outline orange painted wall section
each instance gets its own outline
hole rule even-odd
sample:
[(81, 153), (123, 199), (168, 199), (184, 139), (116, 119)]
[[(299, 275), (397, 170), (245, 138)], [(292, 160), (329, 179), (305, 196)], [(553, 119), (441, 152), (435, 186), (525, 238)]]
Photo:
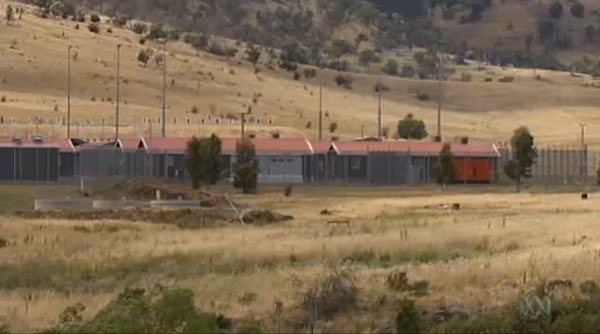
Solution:
[(492, 182), (492, 162), (488, 160), (484, 159), (465, 159), (457, 158), (455, 160), (457, 172), (456, 182)]

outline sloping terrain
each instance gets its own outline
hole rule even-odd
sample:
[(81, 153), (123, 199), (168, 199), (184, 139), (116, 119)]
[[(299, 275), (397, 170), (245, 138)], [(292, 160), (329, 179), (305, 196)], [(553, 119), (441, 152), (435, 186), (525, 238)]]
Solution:
[[(239, 123), (223, 121), (216, 125), (214, 118), (219, 116), (236, 118), (251, 106), (251, 117), (260, 118), (260, 124), (250, 123), (248, 130), (264, 137), (278, 131), (287, 136), (317, 136), (317, 119), (319, 104), (319, 85), (323, 84), (324, 133), (332, 122), (340, 124), (334, 136), (349, 138), (376, 134), (377, 98), (374, 87), (379, 80), (390, 89), (382, 94), (385, 125), (393, 135), (396, 122), (409, 112), (424, 119), (431, 133), (435, 130), (437, 109), (437, 83), (432, 81), (364, 74), (345, 73), (316, 68), (317, 78), (293, 80), (293, 73), (267, 65), (263, 55), (256, 70), (245, 58), (245, 44), (238, 45), (238, 55), (229, 59), (198, 51), (181, 42), (170, 42), (168, 46), (168, 135), (205, 135), (215, 132), (223, 136), (239, 135)], [(71, 45), (73, 135), (85, 138), (111, 138), (114, 134), (117, 45), (121, 44), (121, 133), (126, 137), (158, 135), (160, 127), (156, 120), (161, 116), (162, 76), (161, 68), (153, 59), (145, 67), (137, 59), (141, 49), (152, 49), (155, 55), (160, 53), (160, 45), (147, 41), (145, 45), (139, 44), (139, 36), (127, 29), (116, 28), (102, 21), (99, 35), (88, 31), (87, 24), (78, 24), (70, 20), (42, 19), (32, 14), (34, 7), (24, 6), (25, 12), (21, 19), (8, 25), (0, 24), (0, 88), (0, 115), (5, 123), (0, 125), (0, 135), (38, 131), (53, 136), (65, 136), (65, 126), (27, 122), (34, 116), (57, 121), (67, 117), (67, 47)], [(494, 67), (475, 64), (456, 67), (454, 77), (443, 85), (444, 103), (443, 125), (444, 137), (449, 140), (466, 135), (479, 140), (505, 141), (517, 126), (528, 125), (542, 144), (577, 144), (580, 123), (588, 123), (588, 140), (593, 145), (600, 144), (595, 123), (599, 116), (595, 107), (600, 101), (597, 88), (583, 86), (592, 78), (584, 75), (537, 70), (541, 80), (536, 80), (532, 70)], [(351, 76), (354, 81), (349, 89), (336, 85), (333, 79), (340, 75)], [(399, 59), (412, 59), (413, 51), (405, 50), (386, 54)], [(472, 75), (471, 82), (461, 82), (462, 73)], [(501, 77), (514, 77), (514, 82), (497, 82)], [(5, 124), (14, 117), (22, 124)], [(2, 13), (8, 2), (1, 0), (0, 7)], [(424, 93), (430, 96), (430, 100), (417, 99)]]

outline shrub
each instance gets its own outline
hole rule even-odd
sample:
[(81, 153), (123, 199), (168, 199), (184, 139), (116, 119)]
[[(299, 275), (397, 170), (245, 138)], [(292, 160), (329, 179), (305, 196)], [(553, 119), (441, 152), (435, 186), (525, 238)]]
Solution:
[(421, 328), (421, 317), (417, 309), (413, 300), (408, 299), (404, 298), (398, 302), (398, 306), (399, 310), (396, 317), (396, 333), (419, 333)]
[(305, 68), (303, 72), (305, 78), (309, 79), (314, 78), (317, 76), (317, 72), (316, 69), (310, 68)]
[(148, 61), (150, 60), (151, 55), (149, 51), (143, 49), (139, 51), (137, 59), (139, 62), (143, 63), (144, 66), (147, 66)]
[(340, 75), (342, 74), (335, 76), (334, 80), (338, 86), (343, 86), (348, 89), (352, 89), (352, 84), (354, 79), (351, 76), (347, 75)]
[(305, 126), (306, 129), (311, 129), (312, 127), (312, 122), (310, 121), (308, 121)]
[(409, 113), (404, 119), (398, 122), (397, 131), (397, 137), (405, 139), (415, 139), (419, 140), (424, 138), (428, 136), (425, 124), (422, 120), (415, 119), (413, 114)]
[(323, 279), (312, 284), (303, 294), (301, 300), (301, 307), (306, 313), (311, 314), (316, 318), (322, 318), (329, 319), (335, 315), (355, 308), (358, 296), (358, 290), (356, 286), (354, 277), (347, 271), (334, 270), (330, 274)]
[(563, 5), (558, 1), (554, 1), (550, 6), (548, 10), (550, 16), (554, 19), (559, 19), (562, 17), (563, 11)]
[(122, 27), (126, 25), (129, 20), (127, 16), (119, 16), (113, 20), (113, 24), (118, 27)]
[(383, 72), (388, 75), (398, 75), (399, 67), (399, 65), (397, 61), (393, 59), (389, 59), (385, 64), (382, 69)]
[(362, 51), (361, 51), (359, 55), (359, 61), (360, 65), (364, 67), (368, 67), (372, 62), (377, 62), (381, 60), (379, 58), (372, 49), (366, 49)]
[(205, 49), (208, 45), (208, 38), (205, 36), (207, 35), (191, 33), (187, 33), (183, 35), (183, 41), (191, 45), (195, 48), (201, 50)]
[(197, 106), (193, 106), (190, 111), (193, 114), (198, 114), (199, 112), (199, 110)]
[(286, 197), (290, 197), (292, 193), (293, 189), (293, 185), (291, 184), (289, 184), (285, 186), (284, 191), (284, 196)]
[(132, 27), (132, 31), (137, 34), (140, 35), (144, 34), (147, 30), (147, 25), (143, 23), (139, 22), (136, 22)]
[(165, 39), (167, 38), (167, 34), (162, 25), (163, 24), (154, 24), (150, 27), (149, 32), (147, 38), (153, 40), (161, 39)]
[(100, 26), (96, 23), (90, 23), (88, 26), (88, 30), (93, 33), (97, 33), (96, 34), (100, 32)]
[(100, 18), (97, 14), (92, 14), (90, 17), (90, 21), (93, 23), (100, 23), (101, 19)]
[(8, 101), (7, 100), (6, 96), (2, 96), (1, 98), (0, 96), (0, 102), (4, 103)]
[(385, 92), (390, 91), (390, 88), (386, 85), (380, 82), (377, 82), (374, 87), (374, 91), (377, 92)]
[(415, 67), (409, 64), (404, 64), (406, 65), (403, 65), (400, 75), (400, 76), (410, 78), (414, 77), (416, 73)]
[(334, 122), (332, 122), (331, 124), (330, 122), (329, 129), (330, 133), (334, 133), (338, 128), (338, 123)]
[(47, 329), (43, 332), (62, 332), (75, 333), (79, 332), (92, 333), (165, 333), (169, 332), (186, 333), (215, 333), (224, 331), (230, 327), (230, 321), (219, 315), (201, 312), (195, 307), (193, 293), (190, 289), (176, 288), (166, 288), (158, 286), (149, 291), (142, 289), (127, 289), (119, 295), (88, 321), (84, 322), (81, 314), (86, 308), (80, 304), (67, 308), (60, 316), (60, 324), (54, 328)]
[(583, 18), (585, 15), (585, 6), (581, 3), (577, 1), (575, 2), (574, 2), (570, 9), (572, 16), (576, 17), (577, 18)]
[(300, 79), (301, 77), (300, 73), (296, 72), (294, 72), (293, 77), (294, 80), (296, 81)]

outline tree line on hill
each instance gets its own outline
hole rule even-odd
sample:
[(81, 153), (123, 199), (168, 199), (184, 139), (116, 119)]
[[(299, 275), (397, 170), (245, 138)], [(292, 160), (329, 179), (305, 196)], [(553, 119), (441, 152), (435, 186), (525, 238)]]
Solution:
[[(562, 2), (556, 1), (548, 6), (547, 13), (538, 19), (537, 31), (532, 31), (523, 37), (523, 48), (504, 46), (500, 39), (490, 47), (471, 45), (447, 34), (437, 27), (431, 16), (434, 9), (441, 9), (444, 20), (455, 20), (453, 13), (465, 13), (458, 20), (461, 25), (479, 22), (485, 12), (495, 5), (492, 0), (416, 0), (406, 1), (384, 0), (317, 0), (314, 6), (297, 3), (278, 3), (274, 6), (267, 6), (264, 1), (210, 0), (156, 0), (151, 2), (136, 0), (26, 0), (41, 7), (43, 16), (53, 15), (78, 20), (85, 19), (84, 10), (100, 12), (112, 18), (113, 23), (124, 26), (132, 19), (143, 19), (154, 23), (150, 28), (138, 23), (130, 23), (130, 28), (140, 34), (148, 33), (140, 40), (161, 38), (182, 39), (196, 47), (219, 55), (231, 57), (238, 51), (228, 46), (220, 38), (225, 37), (265, 47), (265, 53), (274, 54), (274, 49), (281, 50), (278, 61), (282, 68), (294, 71), (295, 64), (308, 64), (343, 71), (348, 70), (350, 66), (344, 56), (357, 55), (360, 67), (369, 67), (370, 63), (385, 62), (379, 55), (384, 51), (400, 47), (418, 47), (455, 54), (459, 66), (463, 59), (481, 60), (500, 65), (513, 65), (517, 67), (533, 67), (560, 70), (570, 69), (571, 65), (561, 63), (556, 57), (556, 50), (573, 48), (574, 44), (571, 32), (562, 29), (561, 19), (565, 10)], [(346, 24), (352, 24), (361, 28), (353, 40), (341, 38), (336, 34), (337, 29)], [(585, 30), (585, 43), (594, 43), (600, 36), (600, 29), (590, 24)], [(578, 1), (571, 1), (570, 12), (573, 17), (582, 18), (586, 15), (586, 7)], [(600, 65), (588, 66), (578, 62), (577, 69), (589, 73), (600, 73)], [(534, 52), (532, 45), (536, 42), (544, 46), (544, 52)], [(386, 63), (387, 74), (399, 73)], [(91, 30), (97, 30), (96, 22), (91, 22)]]

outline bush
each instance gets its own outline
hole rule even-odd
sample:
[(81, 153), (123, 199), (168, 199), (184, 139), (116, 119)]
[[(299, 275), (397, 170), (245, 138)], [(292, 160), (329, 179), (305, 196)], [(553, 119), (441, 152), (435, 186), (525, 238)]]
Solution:
[(118, 27), (122, 27), (126, 25), (129, 20), (127, 16), (119, 16), (113, 20), (113, 24)]
[(88, 26), (88, 30), (93, 33), (97, 33), (96, 34), (100, 32), (100, 26), (96, 23), (90, 23)]
[(144, 66), (147, 66), (148, 61), (150, 60), (151, 54), (147, 51), (142, 49), (142, 50), (139, 51), (137, 59), (139, 62), (143, 63)]
[(301, 300), (301, 306), (304, 311), (316, 318), (321, 318), (330, 319), (337, 314), (351, 310), (356, 307), (358, 295), (358, 289), (355, 284), (355, 279), (348, 271), (335, 270), (322, 280), (313, 283), (303, 294)]
[(166, 288), (158, 286), (149, 291), (142, 289), (127, 289), (101, 310), (89, 321), (84, 322), (81, 314), (86, 308), (80, 304), (67, 308), (61, 315), (59, 325), (54, 328), (44, 330), (44, 332), (67, 333), (83, 332), (88, 333), (165, 333), (169, 332), (186, 333), (215, 333), (224, 331), (230, 327), (230, 321), (219, 315), (201, 312), (195, 307), (193, 293), (190, 289), (176, 288)]
[(424, 138), (428, 136), (425, 124), (422, 120), (415, 119), (413, 114), (409, 113), (404, 119), (398, 122), (397, 131), (397, 137), (405, 139), (415, 139), (419, 140)]
[(1, 98), (0, 96), (0, 102), (5, 103), (7, 102), (7, 100), (6, 96), (2, 96)]
[(415, 67), (409, 64), (404, 64), (406, 65), (403, 65), (400, 75), (400, 76), (410, 78), (414, 77), (416, 73)]
[(390, 91), (390, 88), (384, 84), (380, 82), (377, 82), (374, 87), (374, 91), (377, 92), (385, 92)]
[(563, 11), (563, 5), (558, 1), (554, 1), (550, 6), (548, 10), (550, 16), (554, 19), (559, 19), (562, 17)]
[(163, 24), (153, 24), (150, 28), (147, 38), (153, 40), (161, 39), (165, 39), (167, 38), (167, 34), (164, 29), (162, 25)]
[(132, 31), (137, 34), (140, 35), (144, 34), (147, 30), (147, 25), (143, 23), (139, 22), (136, 22), (132, 27)]
[(317, 72), (316, 69), (310, 68), (305, 68), (303, 72), (305, 78), (308, 79), (314, 78), (317, 76)]
[(379, 57), (377, 56), (373, 50), (369, 49), (364, 49), (366, 50), (361, 51), (359, 55), (359, 62), (361, 66), (365, 67), (369, 67), (370, 63), (380, 61)]
[(396, 333), (419, 333), (421, 329), (421, 318), (420, 314), (415, 305), (414, 301), (404, 298), (398, 302), (398, 306), (399, 310), (396, 317)]
[(294, 80), (296, 81), (300, 79), (301, 77), (300, 73), (296, 72), (294, 72), (293, 77)]
[(92, 14), (90, 17), (90, 21), (93, 23), (100, 23), (101, 19), (100, 18), (97, 14)]
[(339, 75), (335, 77), (334, 80), (338, 86), (343, 86), (348, 89), (352, 89), (353, 78), (351, 76), (345, 75)]
[(573, 16), (577, 18), (583, 18), (585, 15), (585, 6), (581, 3), (577, 1), (578, 2), (573, 3), (570, 10), (572, 15)]
[(383, 72), (388, 75), (398, 75), (399, 67), (399, 65), (397, 61), (393, 59), (389, 59), (385, 64), (382, 69)]
[(285, 186), (284, 191), (284, 196), (286, 197), (290, 197), (292, 193), (293, 189), (293, 185), (291, 184), (289, 184)]
[(331, 124), (330, 122), (329, 129), (330, 133), (334, 133), (338, 128), (338, 124), (336, 122), (332, 122)]
[(201, 50), (205, 49), (208, 45), (208, 38), (205, 36), (207, 35), (191, 33), (187, 33), (183, 35), (183, 41), (191, 45), (195, 48), (199, 50)]

